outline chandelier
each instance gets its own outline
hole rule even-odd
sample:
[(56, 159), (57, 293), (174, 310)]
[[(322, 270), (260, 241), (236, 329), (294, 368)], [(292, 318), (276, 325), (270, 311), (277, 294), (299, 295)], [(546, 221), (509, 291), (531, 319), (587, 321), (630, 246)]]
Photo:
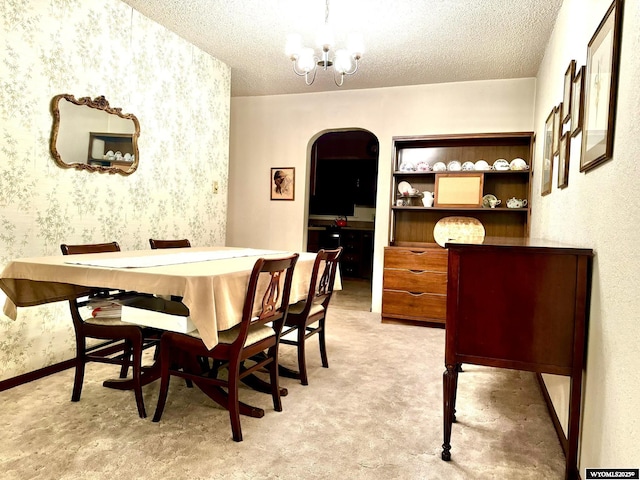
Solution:
[(293, 69), (296, 74), (304, 77), (307, 85), (313, 84), (319, 66), (326, 71), (333, 66), (334, 80), (335, 84), (339, 87), (343, 85), (345, 75), (352, 75), (357, 72), (359, 61), (362, 57), (365, 48), (360, 34), (349, 34), (347, 41), (347, 49), (337, 49), (332, 57), (331, 52), (334, 45), (333, 33), (329, 25), (329, 0), (326, 0), (325, 17), (324, 24), (317, 37), (317, 46), (322, 50), (318, 55), (312, 48), (304, 47), (299, 33), (288, 35), (285, 51), (293, 63)]

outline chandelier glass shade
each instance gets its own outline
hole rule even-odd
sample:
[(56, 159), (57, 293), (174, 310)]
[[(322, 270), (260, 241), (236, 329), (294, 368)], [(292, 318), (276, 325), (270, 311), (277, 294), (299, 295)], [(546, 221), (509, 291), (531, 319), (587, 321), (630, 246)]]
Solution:
[(326, 0), (325, 21), (323, 26), (318, 33), (316, 41), (319, 50), (319, 54), (313, 48), (305, 47), (299, 34), (292, 34), (287, 36), (285, 52), (292, 62), (294, 72), (300, 76), (304, 76), (306, 85), (312, 85), (319, 67), (326, 71), (333, 66), (334, 81), (337, 86), (342, 86), (346, 75), (352, 75), (356, 73), (364, 51), (362, 36), (358, 34), (349, 34), (347, 38), (347, 46), (333, 52), (334, 44), (334, 37), (333, 32), (328, 22), (329, 16), (329, 0)]

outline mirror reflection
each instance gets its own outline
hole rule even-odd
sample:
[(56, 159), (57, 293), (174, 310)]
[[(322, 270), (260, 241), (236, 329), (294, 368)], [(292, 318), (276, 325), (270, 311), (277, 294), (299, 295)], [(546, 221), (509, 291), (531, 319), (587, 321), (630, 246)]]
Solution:
[(139, 160), (137, 141), (140, 133), (139, 122), (133, 114), (123, 114), (120, 108), (111, 107), (103, 95), (92, 100), (89, 96), (76, 99), (73, 95), (63, 94), (52, 98), (52, 112), (54, 120), (51, 139), (51, 152), (57, 164), (64, 168), (73, 168), (85, 170), (129, 175), (137, 169)]

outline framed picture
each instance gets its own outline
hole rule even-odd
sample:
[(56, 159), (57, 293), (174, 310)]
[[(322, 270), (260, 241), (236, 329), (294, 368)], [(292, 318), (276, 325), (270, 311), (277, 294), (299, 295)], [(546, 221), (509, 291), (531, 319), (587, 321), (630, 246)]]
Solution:
[(583, 66), (577, 70), (576, 74), (573, 80), (571, 107), (571, 136), (575, 137), (582, 129), (584, 109), (583, 107), (584, 99), (584, 80), (585, 66)]
[(294, 200), (295, 188), (295, 168), (291, 167), (272, 167), (270, 176), (271, 194), (271, 200)]
[(558, 158), (558, 188), (564, 188), (568, 186), (569, 167), (570, 147), (570, 132), (565, 132), (562, 136), (560, 140), (560, 146)]
[(460, 174), (456, 173), (445, 173), (441, 174), (436, 174), (435, 183), (435, 192), (434, 207), (440, 207), (444, 206), (449, 207), (457, 206), (455, 207), (480, 207), (482, 204), (482, 198), (484, 175), (481, 173), (464, 173)]
[(583, 120), (580, 171), (586, 171), (593, 168), (612, 157), (613, 147), (618, 75), (621, 30), (622, 8), (622, 0), (614, 0), (589, 43), (587, 51), (587, 61), (585, 73), (584, 116)]
[(553, 146), (552, 155), (558, 155), (559, 149), (559, 141), (562, 134), (562, 129), (561, 114), (563, 106), (562, 102), (554, 109), (553, 128)]
[(566, 123), (571, 117), (572, 86), (575, 73), (576, 64), (575, 60), (571, 60), (571, 61), (565, 73), (564, 78), (564, 90), (562, 106), (561, 119), (562, 124)]
[(546, 195), (550, 193), (552, 188), (553, 152), (554, 130), (554, 121), (556, 114), (556, 108), (553, 108), (547, 118), (545, 123), (543, 149), (542, 176), (541, 195)]

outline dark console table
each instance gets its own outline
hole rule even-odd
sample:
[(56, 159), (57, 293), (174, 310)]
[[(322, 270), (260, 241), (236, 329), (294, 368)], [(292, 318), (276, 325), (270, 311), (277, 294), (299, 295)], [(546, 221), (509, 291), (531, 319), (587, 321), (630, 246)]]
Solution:
[(577, 457), (580, 417), (581, 393), (585, 343), (585, 329), (588, 311), (591, 269), (593, 253), (592, 249), (576, 248), (542, 240), (485, 238), (482, 244), (464, 244), (448, 243), (448, 272), (445, 361), (446, 369), (443, 376), (444, 439), (442, 459), (448, 461), (451, 457), (451, 435), (455, 414), (458, 371), (463, 363), (570, 376), (570, 397), (565, 479), (578, 479)]

